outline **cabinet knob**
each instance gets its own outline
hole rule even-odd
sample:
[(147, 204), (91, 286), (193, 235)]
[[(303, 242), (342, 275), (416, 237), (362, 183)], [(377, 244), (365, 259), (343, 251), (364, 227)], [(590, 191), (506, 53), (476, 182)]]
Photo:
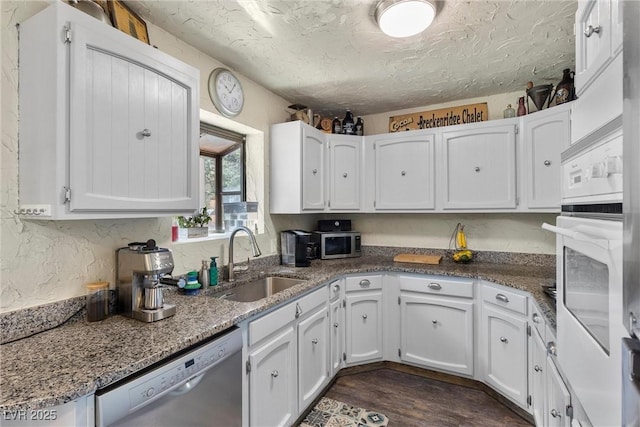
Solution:
[(338, 328), (339, 326), (339, 325), (337, 322), (333, 324), (334, 328)]
[(313, 338), (315, 339), (311, 339), (313, 340), (311, 341), (313, 344), (317, 344), (318, 343), (318, 339), (317, 338)]
[(366, 320), (367, 318), (367, 314), (363, 314), (362, 317), (362, 318)]
[(534, 323), (539, 324), (540, 322), (540, 316), (536, 313), (535, 312), (532, 316), (532, 319)]
[(551, 161), (547, 160), (546, 160), (543, 162), (545, 166), (549, 166), (551, 165)]
[(584, 34), (588, 39), (593, 33), (599, 34), (601, 30), (601, 28), (600, 26), (596, 26), (588, 25), (584, 32)]
[(537, 372), (541, 372), (542, 370), (542, 369), (539, 365), (535, 365), (534, 370)]
[(495, 296), (496, 300), (506, 303), (510, 302), (509, 301), (508, 297), (502, 294), (498, 294)]
[(151, 134), (150, 130), (145, 128), (140, 133), (142, 137), (150, 137), (151, 135)]
[(362, 287), (369, 287), (371, 283), (368, 279), (364, 279), (360, 281), (359, 284)]
[(348, 176), (348, 174), (347, 173), (343, 173), (342, 177), (343, 175), (343, 178), (347, 178)]
[(313, 175), (316, 175), (317, 173), (317, 169), (313, 169), (312, 172)]
[(298, 303), (296, 303), (295, 319), (296, 318), (297, 318), (302, 314), (302, 310)]
[(557, 351), (556, 347), (555, 342), (551, 341), (547, 343), (547, 350), (549, 354), (553, 356), (557, 356)]
[(335, 284), (334, 287), (333, 286), (335, 292), (339, 292), (340, 288), (341, 287), (337, 284)]
[(440, 284), (436, 283), (429, 283), (428, 286), (430, 289), (435, 290), (440, 290), (442, 288)]
[(274, 378), (278, 377), (279, 374), (277, 370), (275, 370), (271, 372), (271, 376)]
[(500, 341), (503, 343), (508, 343), (508, 339), (506, 337), (502, 336), (501, 338), (500, 336)]
[(401, 176), (405, 176), (406, 175), (406, 171), (402, 170), (404, 171), (401, 171)]
[(433, 321), (432, 319), (432, 324), (435, 325), (437, 325), (438, 321), (434, 319)]
[(477, 166), (474, 168), (475, 172), (480, 172), (480, 167)]
[(550, 412), (551, 416), (554, 418), (560, 418), (561, 416), (559, 412), (555, 409), (552, 409)]

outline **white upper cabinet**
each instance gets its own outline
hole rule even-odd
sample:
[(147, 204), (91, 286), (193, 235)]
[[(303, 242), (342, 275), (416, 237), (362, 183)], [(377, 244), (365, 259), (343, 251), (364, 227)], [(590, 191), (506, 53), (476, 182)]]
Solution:
[(570, 146), (570, 112), (568, 107), (560, 107), (544, 110), (525, 116), (523, 120), (524, 156), (523, 169), (526, 201), (526, 206), (530, 209), (559, 211), (560, 207), (561, 191), (560, 164), (561, 160), (560, 153)]
[(576, 93), (579, 98), (582, 93), (602, 71), (610, 59), (612, 51), (612, 33), (610, 0), (579, 0), (575, 27), (576, 39), (576, 73), (575, 77)]
[(302, 185), (302, 210), (323, 210), (325, 206), (325, 181), (324, 164), (325, 162), (324, 149), (326, 142), (326, 138), (323, 133), (309, 126), (302, 126), (302, 169), (301, 173)]
[(516, 124), (495, 124), (488, 122), (465, 127), (458, 127), (459, 130), (442, 132), (442, 144), (439, 164), (442, 168), (442, 207), (446, 210), (516, 209)]
[(362, 156), (362, 138), (350, 136), (336, 135), (329, 135), (328, 140), (329, 164), (329, 197), (328, 208), (332, 210), (343, 210), (356, 211), (361, 208), (361, 182), (362, 176), (361, 172)]
[(97, 24), (93, 18), (61, 2), (56, 3), (20, 25), (20, 205), (50, 205), (53, 219), (109, 218), (165, 215), (173, 213), (190, 213), (198, 208), (199, 197), (198, 186), (199, 71), (111, 27)]
[(378, 135), (367, 140), (367, 144), (373, 143), (375, 172), (375, 192), (374, 207), (376, 211), (397, 210), (431, 210), (435, 208), (435, 168), (434, 145), (435, 137), (433, 132), (417, 131)]

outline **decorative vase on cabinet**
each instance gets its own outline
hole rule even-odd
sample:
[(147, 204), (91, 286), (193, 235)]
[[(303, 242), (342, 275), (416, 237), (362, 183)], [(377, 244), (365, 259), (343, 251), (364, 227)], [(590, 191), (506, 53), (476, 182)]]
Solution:
[(55, 2), (20, 25), (20, 198), (22, 205), (49, 205), (52, 219), (149, 217), (193, 212), (198, 206), (199, 71), (111, 27), (97, 23), (94, 18), (62, 2)]

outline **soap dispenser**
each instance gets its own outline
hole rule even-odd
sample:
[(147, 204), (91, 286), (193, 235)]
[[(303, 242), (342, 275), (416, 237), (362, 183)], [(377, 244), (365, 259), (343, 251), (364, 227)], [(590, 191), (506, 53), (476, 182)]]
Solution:
[(210, 286), (214, 286), (218, 284), (218, 270), (216, 262), (217, 257), (213, 256), (215, 257), (211, 257), (211, 260), (209, 270), (209, 284)]

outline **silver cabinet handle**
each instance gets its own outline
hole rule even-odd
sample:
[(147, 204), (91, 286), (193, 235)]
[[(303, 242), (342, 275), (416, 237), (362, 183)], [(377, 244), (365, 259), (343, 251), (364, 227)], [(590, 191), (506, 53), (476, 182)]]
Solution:
[(481, 168), (480, 170), (480, 167), (477, 166), (474, 168), (475, 172), (480, 172)]
[(537, 372), (541, 372), (542, 370), (542, 369), (539, 365), (535, 365), (534, 370)]
[(295, 319), (296, 318), (297, 318), (302, 314), (302, 310), (298, 303), (296, 303)]
[(534, 313), (532, 317), (533, 322), (537, 324), (541, 323), (540, 322), (540, 316), (536, 313)]
[(429, 283), (428, 286), (430, 289), (435, 290), (441, 290), (441, 285), (437, 283)]
[(151, 133), (149, 129), (145, 128), (140, 133), (142, 137), (150, 137), (151, 135)]
[(547, 343), (547, 352), (553, 356), (557, 356), (557, 352), (555, 342), (551, 341)]
[(501, 338), (500, 336), (500, 341), (503, 343), (508, 343), (508, 339), (506, 337), (502, 336)]
[(590, 25), (585, 29), (584, 34), (588, 39), (593, 33), (599, 34), (601, 30), (601, 27), (599, 26), (594, 26)]
[(404, 171), (401, 171), (401, 176), (406, 176), (406, 171), (402, 170)]
[(547, 160), (546, 160), (542, 163), (546, 166), (550, 166), (551, 165), (551, 161)]
[(364, 279), (360, 281), (359, 284), (362, 287), (369, 287), (371, 283), (368, 279)]
[(368, 316), (366, 315), (368, 314), (364, 314), (363, 313), (362, 318), (366, 320)]
[(561, 416), (559, 412), (555, 409), (552, 409), (550, 412), (551, 416), (554, 418), (561, 418)]
[(274, 378), (278, 377), (279, 374), (277, 370), (275, 370), (271, 372), (271, 376)]
[(437, 325), (438, 321), (434, 319), (433, 321), (432, 319), (432, 324), (435, 325)]
[(312, 172), (313, 175), (316, 175), (318, 171), (316, 170), (318, 169), (313, 169)]
[(496, 300), (501, 301), (505, 303), (508, 303), (509, 301), (508, 297), (502, 294), (498, 294), (495, 296)]
[(337, 322), (332, 325), (336, 328), (340, 327), (339, 326), (339, 325)]
[(341, 287), (337, 284), (335, 284), (333, 288), (334, 290), (334, 292), (339, 292), (340, 288)]
[(343, 178), (347, 178), (348, 176), (348, 174), (347, 173), (343, 173), (342, 177), (343, 175)]
[(318, 339), (317, 338), (313, 338), (315, 339), (311, 339), (313, 340), (311, 341), (313, 344), (317, 344), (318, 343)]

